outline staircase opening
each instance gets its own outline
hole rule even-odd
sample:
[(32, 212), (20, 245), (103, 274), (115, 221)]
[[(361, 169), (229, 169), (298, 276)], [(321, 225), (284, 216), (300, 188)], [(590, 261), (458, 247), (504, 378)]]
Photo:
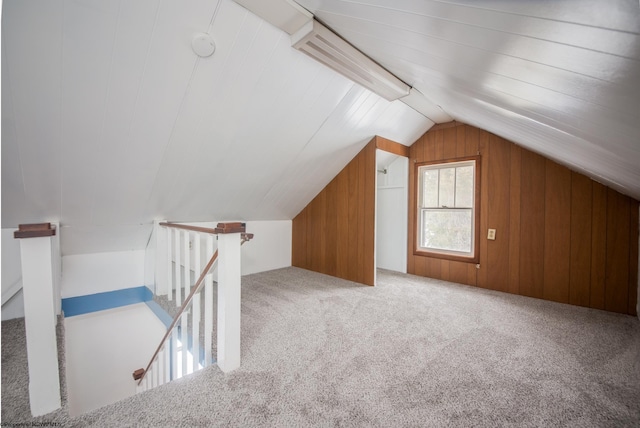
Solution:
[[(212, 344), (214, 314), (213, 307), (213, 271), (218, 263), (218, 253), (223, 261), (218, 273), (219, 279), (217, 288), (218, 300), (217, 318), (218, 322), (217, 349), (219, 357), (218, 366), (225, 372), (238, 368), (240, 360), (240, 246), (251, 239), (254, 235), (245, 233), (245, 223), (219, 223), (215, 229), (170, 223), (158, 223), (165, 229), (161, 239), (157, 239), (158, 259), (163, 267), (156, 269), (155, 294), (166, 295), (167, 301), (175, 301), (176, 310), (172, 311), (174, 317), (147, 364), (133, 371), (132, 376), (140, 392), (171, 381), (213, 364)], [(213, 240), (214, 235), (221, 235), (218, 249), (214, 251)], [(197, 278), (192, 284), (192, 271), (196, 274)], [(207, 264), (201, 269), (204, 260)]]

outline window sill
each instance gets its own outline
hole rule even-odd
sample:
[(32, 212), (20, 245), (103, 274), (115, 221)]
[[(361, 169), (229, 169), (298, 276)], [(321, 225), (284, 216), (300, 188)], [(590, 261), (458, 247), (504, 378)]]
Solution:
[(434, 252), (430, 252), (414, 250), (413, 255), (417, 256), (441, 259), (466, 263), (475, 264), (479, 263), (479, 256), (468, 257), (442, 253)]

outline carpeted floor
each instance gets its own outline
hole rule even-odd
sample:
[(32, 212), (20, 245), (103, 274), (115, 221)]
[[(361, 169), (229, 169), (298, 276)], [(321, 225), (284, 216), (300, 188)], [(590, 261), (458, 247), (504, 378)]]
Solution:
[[(244, 277), (242, 295), (242, 367), (227, 376), (214, 367), (71, 420), (60, 411), (37, 421), (59, 422), (64, 426), (144, 427), (247, 426), (293, 427), (318, 426), (617, 426), (640, 426), (640, 322), (634, 317), (543, 301), (379, 270), (378, 287), (371, 288), (300, 269), (288, 268)], [(5, 352), (21, 352), (7, 349), (3, 322), (2, 371), (2, 423), (30, 422), (28, 415), (5, 413), (5, 369)]]

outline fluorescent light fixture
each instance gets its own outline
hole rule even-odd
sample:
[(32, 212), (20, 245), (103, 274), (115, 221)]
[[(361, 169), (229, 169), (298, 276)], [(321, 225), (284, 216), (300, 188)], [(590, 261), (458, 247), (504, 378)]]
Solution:
[(386, 99), (390, 101), (409, 95), (410, 87), (322, 24), (314, 19), (306, 24), (291, 36), (292, 46), (348, 78)]

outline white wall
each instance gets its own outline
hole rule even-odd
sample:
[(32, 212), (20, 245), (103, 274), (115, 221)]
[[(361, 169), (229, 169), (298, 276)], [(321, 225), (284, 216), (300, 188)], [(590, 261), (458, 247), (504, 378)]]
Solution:
[[(241, 247), (241, 263), (242, 275), (244, 275), (291, 266), (292, 221), (288, 220), (281, 221), (248, 221), (246, 229), (248, 233), (253, 233), (255, 238)], [(167, 258), (167, 228), (156, 226), (151, 240), (158, 248), (152, 253), (148, 246), (145, 267), (147, 281), (151, 271), (155, 272), (155, 279), (159, 294), (166, 294)], [(200, 272), (194, 272), (195, 246), (196, 236), (201, 240), (200, 253), (201, 260), (200, 269), (204, 268), (208, 261), (206, 254), (206, 234), (198, 234), (190, 231), (190, 238), (189, 262), (191, 271), (191, 283), (195, 282)], [(201, 227), (215, 228), (219, 221), (210, 222), (190, 222), (185, 224)], [(172, 260), (175, 261), (175, 229), (170, 231), (171, 237), (171, 249), (173, 256)], [(180, 264), (184, 267), (184, 243), (180, 242)], [(213, 279), (217, 281), (217, 269), (213, 269)], [(214, 251), (217, 247), (217, 241), (214, 235), (213, 239)], [(182, 282), (184, 275), (184, 269), (181, 269), (180, 276)], [(185, 231), (181, 231), (181, 240), (183, 240)], [(175, 280), (172, 284), (175, 290)], [(146, 285), (151, 287), (148, 281)]]
[[(3, 297), (7, 293), (21, 286), (21, 280), (22, 276), (21, 269), (20, 246), (19, 240), (14, 238), (13, 233), (17, 229), (13, 228), (2, 229), (1, 240), (1, 269), (1, 288)], [(22, 291), (20, 289), (2, 308), (1, 319), (6, 320), (16, 318), (24, 317), (24, 304)]]
[[(241, 247), (241, 263), (242, 275), (246, 275), (291, 266), (292, 224), (292, 220), (284, 220), (280, 221), (246, 221), (246, 232), (254, 234), (254, 238)], [(218, 222), (186, 223), (191, 225), (204, 227), (215, 228)], [(193, 269), (193, 249), (190, 260)], [(214, 238), (214, 250), (217, 246), (217, 242)], [(200, 250), (204, 253), (204, 241)], [(182, 256), (181, 260), (184, 261), (184, 257)], [(203, 268), (206, 261), (203, 261)]]
[(408, 216), (407, 211), (408, 199), (408, 158), (398, 156), (394, 161), (387, 166), (387, 174), (377, 173), (377, 194), (376, 233), (376, 267), (406, 273), (407, 261), (407, 222)]
[(287, 220), (283, 221), (255, 221), (247, 222), (247, 233), (254, 233), (254, 238), (242, 246), (241, 250), (242, 254), (241, 265), (242, 271), (242, 275), (246, 275), (291, 266), (292, 226), (292, 221)]
[(61, 243), (61, 236), (62, 231), (58, 222), (52, 222), (50, 223), (56, 227), (56, 233), (52, 238), (52, 264), (53, 276), (54, 298), (54, 310), (57, 315), (61, 314), (61, 304), (62, 282), (62, 259), (60, 241)]
[(73, 297), (142, 286), (145, 281), (145, 250), (99, 253), (62, 256), (62, 298)]
[(155, 274), (156, 252), (157, 252), (156, 247), (158, 243), (158, 238), (157, 227), (154, 225), (145, 250), (144, 280), (144, 284), (140, 284), (149, 287), (153, 291), (155, 291)]
[(166, 330), (165, 326), (144, 303), (65, 318), (65, 347), (67, 363), (67, 384), (70, 416), (75, 416), (122, 399), (135, 394), (135, 382), (132, 378), (132, 372), (139, 368), (144, 368)]

